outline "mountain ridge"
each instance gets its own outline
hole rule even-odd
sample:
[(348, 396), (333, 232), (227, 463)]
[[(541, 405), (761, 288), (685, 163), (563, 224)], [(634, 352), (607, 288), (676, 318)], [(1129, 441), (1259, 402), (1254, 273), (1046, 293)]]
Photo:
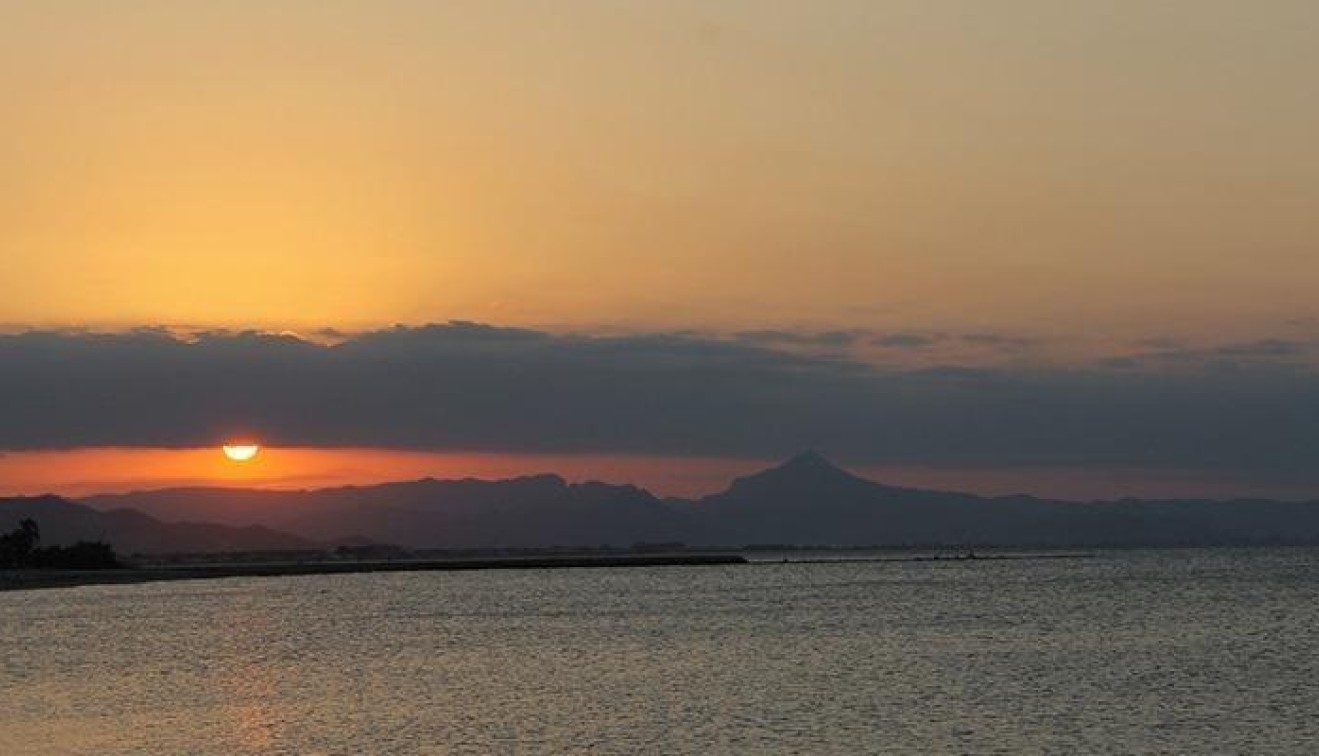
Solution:
[(419, 548), (502, 548), (587, 546), (679, 541), (698, 546), (736, 547), (756, 543), (844, 546), (950, 545), (1115, 546), (1275, 543), (1319, 543), (1319, 503), (1260, 500), (1136, 500), (1072, 502), (1020, 494), (990, 497), (966, 493), (890, 486), (865, 479), (837, 466), (817, 452), (807, 451), (769, 468), (733, 480), (723, 491), (693, 499), (661, 498), (639, 486), (596, 481), (570, 482), (552, 472), (500, 480), (430, 478), (371, 485), (288, 491), (218, 487), (189, 487), (82, 498), (93, 509), (132, 508), (164, 521), (193, 520), (234, 526), (255, 524), (325, 543), (352, 536)]
[(62, 497), (47, 495), (0, 498), (0, 531), (12, 530), (22, 519), (32, 519), (39, 524), (43, 545), (68, 545), (81, 540), (108, 542), (123, 554), (209, 553), (221, 552), (296, 551), (319, 549), (321, 544), (259, 525), (232, 526), (192, 521), (165, 522), (130, 508), (96, 509)]

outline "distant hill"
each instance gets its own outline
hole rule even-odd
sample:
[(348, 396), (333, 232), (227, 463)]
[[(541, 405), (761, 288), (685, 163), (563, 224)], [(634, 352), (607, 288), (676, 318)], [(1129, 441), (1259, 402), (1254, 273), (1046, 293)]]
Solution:
[(87, 498), (82, 501), (95, 509), (131, 508), (165, 521), (210, 521), (233, 525), (258, 524), (322, 541), (365, 540), (421, 548), (581, 546), (630, 545), (639, 541), (679, 541), (692, 531), (683, 516), (645, 490), (633, 486), (596, 483), (571, 484), (553, 474), (498, 481), (427, 479), (413, 482), (286, 492), (206, 488), (173, 489)]
[(211, 553), (249, 551), (289, 551), (315, 549), (320, 547), (309, 540), (253, 525), (242, 527), (190, 522), (168, 523), (130, 509), (102, 511), (55, 496), (0, 498), (0, 532), (12, 529), (24, 518), (31, 518), (39, 524), (42, 545), (69, 545), (80, 540), (108, 542), (119, 554)]
[(758, 543), (861, 545), (1171, 546), (1182, 545), (1238, 545), (1278, 543), (1319, 543), (1319, 504), (1264, 501), (1137, 501), (1082, 503), (1048, 500), (1027, 496), (992, 497), (885, 486), (852, 475), (810, 451), (766, 471), (735, 480), (728, 490), (702, 499), (690, 506), (699, 515), (705, 538), (723, 542)]
[(1018, 537), (1003, 518), (1010, 515), (1002, 504), (972, 495), (890, 487), (865, 480), (842, 470), (814, 452), (807, 452), (771, 469), (735, 480), (726, 491), (704, 498), (690, 506), (702, 524), (706, 539), (744, 543), (867, 545), (931, 544), (936, 543), (958, 544), (978, 541), (1015, 542)]
[(232, 526), (258, 525), (322, 542), (381, 542), (413, 547), (469, 548), (628, 545), (641, 541), (713, 546), (768, 544), (851, 546), (1003, 545), (1008, 546), (1142, 546), (1319, 543), (1319, 503), (1178, 501), (1062, 502), (1025, 496), (995, 497), (885, 486), (848, 473), (810, 451), (771, 469), (735, 480), (726, 491), (696, 500), (660, 499), (638, 487), (600, 483), (571, 484), (552, 474), (499, 481), (427, 479), (413, 482), (302, 491), (266, 491), (214, 488), (186, 488), (91, 497), (83, 501), (97, 510), (134, 509), (163, 522), (211, 522)]

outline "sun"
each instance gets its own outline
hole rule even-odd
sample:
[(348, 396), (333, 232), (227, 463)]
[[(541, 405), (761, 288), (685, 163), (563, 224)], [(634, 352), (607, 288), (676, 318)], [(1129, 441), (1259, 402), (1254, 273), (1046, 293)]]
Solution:
[(260, 446), (255, 444), (227, 444), (222, 446), (222, 450), (225, 456), (230, 460), (237, 462), (245, 462), (254, 458), (260, 450)]

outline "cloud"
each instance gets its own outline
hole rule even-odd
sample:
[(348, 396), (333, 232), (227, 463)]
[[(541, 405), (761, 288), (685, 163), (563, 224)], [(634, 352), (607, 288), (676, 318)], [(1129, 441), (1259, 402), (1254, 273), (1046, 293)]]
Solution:
[(1147, 349), (1131, 354), (1114, 355), (1101, 359), (1099, 365), (1110, 368), (1125, 369), (1140, 367), (1203, 370), (1212, 368), (1218, 370), (1258, 370), (1262, 365), (1276, 368), (1309, 369), (1311, 363), (1309, 358), (1319, 352), (1319, 342), (1289, 339), (1270, 338), (1250, 341), (1211, 345), (1189, 345), (1173, 339), (1147, 339), (1138, 343)]
[(985, 347), (995, 348), (1009, 351), (1019, 350), (1035, 346), (1039, 343), (1037, 339), (1025, 336), (988, 332), (972, 332), (959, 335), (962, 343)]
[(1319, 476), (1319, 377), (1312, 369), (1274, 356), (1291, 350), (1270, 345), (1244, 350), (1267, 359), (1234, 359), (1234, 370), (1221, 370), (1222, 349), (1184, 358), (1176, 370), (1150, 368), (1137, 359), (1072, 369), (946, 365), (901, 369), (877, 366), (856, 357), (812, 354), (772, 345), (783, 340), (668, 333), (599, 337), (457, 322), (346, 335), (330, 344), (253, 331), (210, 331), (182, 337), (154, 328), (115, 334), (37, 331), (0, 337), (0, 450), (95, 446), (205, 447), (239, 434), (252, 434), (271, 444), (483, 451), (596, 452), (732, 456), (777, 456), (811, 446), (855, 463), (1002, 466), (1034, 465), (1129, 466)]
[(1312, 346), (1308, 343), (1290, 340), (1276, 339), (1265, 339), (1256, 341), (1226, 345), (1216, 349), (1217, 353), (1226, 356), (1265, 357), (1290, 357), (1302, 355), (1309, 351)]
[(839, 330), (816, 332), (802, 332), (779, 330), (757, 330), (735, 333), (733, 338), (738, 341), (753, 344), (773, 346), (788, 346), (842, 348), (854, 346), (864, 340), (868, 334), (863, 330)]
[(865, 329), (818, 331), (764, 330), (744, 331), (733, 334), (733, 340), (743, 343), (774, 348), (790, 348), (810, 351), (849, 352), (853, 353), (864, 352), (866, 347), (895, 352), (931, 350), (938, 347), (941, 356), (945, 354), (952, 356), (969, 354), (968, 349), (982, 352), (1010, 354), (1038, 345), (1038, 340), (1027, 336), (987, 332), (954, 333), (898, 331), (880, 331)]
[(915, 349), (927, 348), (941, 341), (938, 336), (925, 335), (913, 333), (891, 333), (876, 335), (871, 339), (871, 343), (876, 346), (888, 348)]

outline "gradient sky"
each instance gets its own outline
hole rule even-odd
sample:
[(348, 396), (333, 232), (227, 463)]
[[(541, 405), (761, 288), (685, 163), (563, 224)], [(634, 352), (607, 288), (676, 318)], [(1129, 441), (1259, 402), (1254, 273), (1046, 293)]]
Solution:
[[(1280, 384), (1298, 404), (1283, 436), (1290, 445), (1318, 430), (1308, 399), (1319, 336), (1319, 78), (1319, 3), (1192, 0), (1093, 2), (942, 0), (555, 2), (14, 0), (0, 4), (0, 331), (64, 335), (70, 355), (87, 345), (69, 333), (167, 327), (175, 334), (289, 330), (322, 344), (400, 324), (471, 321), (604, 339), (686, 338), (716, 350), (731, 345), (882, 372), (993, 369), (1079, 414), (1092, 405), (1119, 417), (1146, 412), (1149, 390), (1083, 390), (1112, 372), (1205, 397), (1200, 413), (1231, 399), (1244, 418)], [(1227, 442), (1123, 457), (1075, 439), (1065, 455), (1044, 453), (1057, 441), (1012, 444), (1013, 456), (942, 453), (936, 438), (921, 454), (902, 454), (853, 434), (838, 440), (804, 420), (802, 441), (875, 469), (982, 470), (956, 479), (972, 487), (1055, 490), (1060, 467), (1092, 483), (1082, 494), (1165, 492), (1169, 475), (1197, 492), (1275, 490), (1319, 495), (1299, 453), (1278, 468), (1246, 464), (1224, 483), (1221, 461), (1256, 453)], [(8, 469), (27, 459), (24, 488), (111, 479), (86, 458), (77, 473), (49, 460), (51, 448), (192, 448), (214, 434), (220, 407), (169, 434), (168, 422), (108, 424), (82, 386), (84, 422), (107, 432), (4, 438)], [(264, 421), (245, 405), (238, 420), (293, 448), (330, 447), (471, 455), (510, 453), (612, 455), (603, 442), (560, 449), (518, 434), (416, 439), (316, 434), (293, 422)], [(794, 445), (714, 444), (696, 428), (689, 439), (656, 433), (625, 450), (654, 464), (609, 467), (620, 475), (657, 481), (685, 442), (704, 466), (772, 458)], [(1149, 484), (1105, 485), (1105, 470), (1148, 467)], [(15, 413), (67, 405), (56, 384), (43, 404), (10, 394)], [(1268, 431), (1237, 417), (1209, 437)], [(18, 390), (43, 367), (11, 361)], [(745, 382), (759, 353), (736, 352)], [(1252, 379), (1222, 388), (1224, 365)], [(165, 465), (171, 479), (216, 479)]]

